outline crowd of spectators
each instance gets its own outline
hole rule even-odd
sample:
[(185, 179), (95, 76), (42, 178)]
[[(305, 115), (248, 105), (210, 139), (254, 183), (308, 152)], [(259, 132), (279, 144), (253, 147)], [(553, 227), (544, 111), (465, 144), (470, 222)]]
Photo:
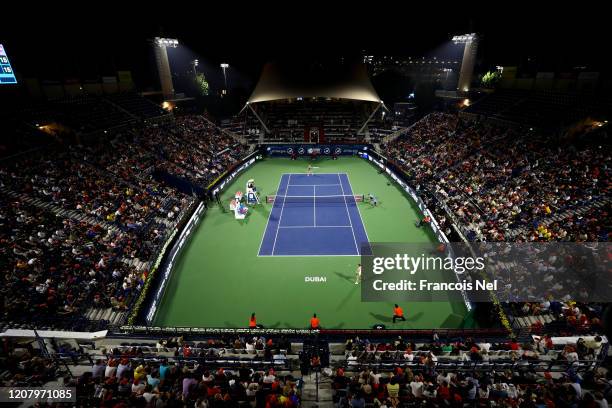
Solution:
[[(539, 361), (572, 362), (580, 360), (595, 360), (599, 358), (603, 348), (603, 338), (599, 336), (587, 336), (588, 341), (583, 338), (577, 338), (575, 342), (556, 346), (549, 335), (545, 335), (536, 342), (532, 341), (521, 343), (514, 337), (502, 342), (478, 341), (472, 338), (447, 340), (440, 338), (436, 333), (431, 341), (419, 343), (399, 337), (393, 341), (383, 342), (376, 342), (361, 338), (348, 339), (345, 345), (345, 358), (348, 366), (354, 366), (367, 365), (371, 363), (389, 363), (400, 364), (415, 363), (425, 365), (434, 365), (438, 362), (455, 362), (460, 361), (483, 362), (506, 361), (511, 362), (522, 361)], [(567, 353), (576, 353), (575, 357)]]
[[(571, 369), (559, 376), (553, 376), (550, 372), (538, 373), (529, 370), (521, 371), (487, 371), (459, 372), (431, 369), (414, 372), (409, 368), (396, 367), (393, 371), (381, 373), (376, 370), (366, 369), (348, 376), (343, 368), (339, 368), (333, 376), (333, 385), (337, 392), (337, 407), (364, 407), (368, 404), (379, 407), (463, 407), (467, 406), (490, 407), (582, 407), (604, 408), (608, 406), (612, 377), (604, 371), (597, 370), (583, 377)], [(587, 387), (592, 391), (585, 391), (582, 387)]]
[(195, 204), (196, 198), (184, 193), (169, 181), (154, 177), (154, 172), (164, 172), (203, 188), (238, 161), (247, 148), (237, 143), (204, 117), (195, 115), (176, 118), (176, 123), (156, 124), (109, 135), (88, 143), (50, 146), (5, 160), (0, 167), (0, 228), (2, 276), (4, 284), (0, 290), (2, 320), (32, 322), (43, 316), (77, 316), (89, 307), (112, 307), (117, 310), (126, 310), (148, 276), (150, 266), (173, 229)]
[(301, 402), (296, 394), (297, 382), (291, 375), (279, 375), (273, 367), (257, 371), (244, 365), (236, 369), (208, 369), (203, 365), (196, 363), (175, 363), (162, 360), (158, 365), (123, 358), (96, 361), (92, 371), (81, 376), (77, 382), (77, 395), (93, 396), (94, 401), (99, 401), (100, 407), (198, 407), (225, 407), (251, 403), (258, 407), (297, 407)]
[[(606, 241), (609, 233), (601, 220), (609, 220), (610, 164), (609, 142), (606, 130), (598, 130), (579, 140), (552, 140), (535, 132), (461, 119), (457, 115), (433, 113), (416, 123), (406, 135), (384, 146), (384, 152), (407, 172), (423, 195), (439, 202), (438, 209), (444, 230), (450, 228), (451, 216), (470, 240), (491, 241)], [(609, 205), (594, 206), (598, 202)], [(451, 214), (444, 214), (446, 208)]]
[(55, 380), (58, 374), (57, 367), (52, 358), (41, 355), (40, 350), (35, 348), (31, 342), (25, 343), (19, 343), (7, 338), (2, 338), (0, 346), (0, 370), (3, 374), (0, 378), (0, 386), (5, 387), (39, 387), (50, 381)]
[(0, 211), (1, 268), (3, 272), (3, 283), (0, 289), (3, 320), (21, 319), (34, 323), (40, 318), (50, 316), (76, 316), (83, 311), (82, 306), (88, 302), (91, 306), (113, 304), (118, 308), (123, 307), (133, 291), (141, 285), (143, 277), (132, 268), (118, 262), (118, 258), (135, 244), (126, 235), (99, 224), (93, 225), (73, 219), (57, 217), (52, 213), (22, 202), (0, 197), (2, 204)]
[[(533, 131), (461, 118), (457, 115), (435, 112), (420, 120), (405, 135), (383, 147), (385, 154), (406, 172), (444, 232), (450, 236), (457, 229), (467, 240), (488, 242), (484, 246), (492, 247), (494, 242), (549, 242), (554, 241), (577, 242), (608, 241), (610, 218), (610, 143), (606, 127), (597, 127), (571, 139), (554, 137)], [(495, 278), (502, 280), (502, 288), (498, 294), (502, 300), (519, 303), (507, 303), (513, 316), (533, 316), (550, 315), (553, 320), (534, 319), (532, 330), (541, 330), (545, 321), (557, 331), (568, 333), (601, 331), (601, 307), (588, 301), (602, 300), (601, 292), (606, 286), (605, 273), (592, 266), (579, 265), (583, 257), (572, 247), (524, 247), (519, 255), (518, 248), (481, 248), (487, 255), (496, 254)], [(528, 261), (533, 253), (547, 251), (546, 255)], [(581, 300), (579, 307), (571, 300)], [(534, 299), (552, 299), (539, 302)]]
[[(545, 135), (531, 129), (524, 129), (461, 118), (457, 115), (434, 112), (414, 124), (408, 132), (383, 147), (384, 154), (404, 171), (436, 219), (443, 232), (450, 236), (457, 231), (469, 241), (494, 242), (592, 242), (609, 240), (610, 210), (610, 143), (607, 127), (597, 127), (571, 139)], [(551, 314), (557, 329), (569, 332), (582, 332), (600, 329), (601, 307), (591, 307), (585, 302), (603, 298), (593, 295), (607, 286), (600, 270), (590, 267), (577, 274), (575, 264), (581, 257), (572, 248), (551, 248), (553, 252), (534, 263), (516, 261), (529, 258), (527, 253), (517, 257), (516, 250), (504, 258), (503, 249), (497, 250), (499, 260), (505, 265), (495, 271), (504, 286), (499, 293), (506, 301), (526, 303), (512, 303), (512, 314), (527, 307), (534, 315)], [(570, 300), (582, 300), (579, 314), (573, 313), (574, 307), (566, 305)], [(545, 301), (533, 303), (535, 299), (554, 299), (560, 302)], [(526, 247), (527, 252), (545, 250)], [(607, 260), (604, 255), (602, 264), (605, 270)], [(535, 326), (543, 324), (542, 320), (536, 319)]]
[(235, 141), (232, 137), (225, 134), (216, 126), (201, 116), (184, 116), (176, 118), (176, 123), (170, 129), (166, 126), (160, 127), (150, 127), (139, 138), (138, 142), (142, 144), (158, 158), (162, 159), (164, 170), (176, 176), (183, 177), (198, 185), (208, 185), (227, 169), (234, 165), (245, 155), (247, 148)]
[[(105, 306), (125, 310), (147, 279), (148, 271), (125, 261), (133, 259), (148, 260), (154, 258), (178, 221), (186, 214), (196, 199), (154, 176), (159, 171), (203, 187), (234, 165), (247, 150), (202, 116), (183, 116), (170, 123), (129, 130), (92, 143), (61, 148), (51, 147), (0, 164), (0, 265), (3, 281), (0, 291), (0, 317), (5, 321), (18, 318), (33, 322), (42, 317), (81, 316), (85, 307)], [(610, 159), (606, 132), (598, 132), (588, 139), (558, 147), (539, 134), (463, 120), (454, 115), (433, 113), (416, 124), (408, 134), (384, 147), (387, 156), (401, 165), (430, 206), (444, 231), (448, 231), (454, 221), (472, 241), (590, 241), (607, 240), (608, 207), (593, 206), (610, 195)], [(361, 407), (369, 403), (385, 407), (416, 404), (464, 407), (464, 403), (486, 406), (566, 406), (607, 407), (604, 397), (612, 388), (610, 378), (598, 370), (582, 374), (570, 368), (560, 376), (528, 370), (452, 372), (437, 368), (441, 358), (470, 362), (485, 362), (500, 358), (515, 362), (545, 359), (567, 363), (595, 359), (603, 343), (599, 335), (557, 348), (546, 335), (534, 343), (477, 343), (471, 340), (446, 342), (434, 337), (433, 342), (418, 345), (400, 338), (388, 343), (373, 343), (355, 338), (346, 343), (346, 366), (338, 369), (332, 378), (339, 406)], [(80, 395), (92, 396), (102, 407), (140, 406), (234, 406), (244, 402), (259, 407), (299, 407), (298, 382), (290, 374), (281, 375), (275, 361), (283, 361), (292, 344), (284, 339), (237, 337), (190, 343), (179, 338), (160, 340), (154, 347), (116, 346), (94, 363), (91, 371), (66, 384), (76, 386)], [(594, 304), (550, 301), (512, 304), (514, 315), (556, 314), (571, 334), (579, 328), (597, 332), (601, 327), (601, 307)], [(5, 385), (39, 385), (53, 378), (58, 367), (31, 348), (16, 348), (4, 338), (2, 357), (11, 376)], [(206, 364), (207, 359), (220, 359), (227, 352), (261, 355), (269, 363), (266, 367), (243, 365), (230, 370)], [(360, 367), (383, 362), (395, 367), (388, 371)], [(169, 350), (176, 359), (156, 358), (154, 354)], [(408, 367), (411, 362), (421, 363), (417, 372)], [(594, 392), (582, 392), (584, 384)]]
[[(119, 346), (103, 351), (104, 356), (95, 361), (91, 370), (80, 377), (77, 382), (77, 394), (84, 396), (93, 396), (94, 401), (99, 401), (99, 406), (119, 407), (126, 406), (199, 407), (236, 406), (243, 404), (259, 407), (296, 407), (300, 405), (298, 382), (282, 365), (275, 364), (280, 348), (291, 348), (290, 343), (284, 338), (256, 336), (250, 337), (215, 338), (200, 342), (189, 342), (180, 337), (163, 339), (149, 346)], [(232, 353), (263, 354), (262, 364), (254, 366), (249, 358), (237, 365), (223, 367), (222, 357), (226, 350)], [(164, 352), (173, 354), (168, 359), (160, 355)]]
[(156, 344), (134, 345), (128, 343), (122, 344), (114, 348), (110, 353), (126, 353), (130, 356), (137, 357), (145, 357), (146, 353), (167, 352), (171, 353), (176, 357), (219, 357), (225, 354), (260, 354), (265, 358), (273, 358), (275, 354), (284, 354), (291, 353), (291, 343), (285, 336), (275, 337), (256, 336), (250, 337), (239, 336), (237, 337), (219, 337), (207, 339), (206, 341), (194, 342), (185, 341), (182, 337), (173, 337), (159, 340)]
[[(337, 368), (332, 376), (336, 407), (363, 407), (367, 405), (380, 407), (417, 406), (452, 406), (456, 407), (475, 406), (526, 406), (580, 406), (607, 407), (607, 398), (612, 397), (612, 377), (606, 369), (600, 368), (580, 372), (577, 365), (579, 361), (594, 360), (602, 351), (602, 338), (598, 336), (586, 340), (580, 337), (575, 343), (553, 344), (553, 338), (545, 335), (532, 342), (522, 344), (513, 339), (503, 343), (476, 342), (468, 338), (463, 341), (443, 342), (435, 335), (431, 342), (417, 345), (410, 341), (404, 341), (401, 337), (391, 342), (376, 343), (357, 338), (348, 340), (346, 344), (346, 363)], [(562, 371), (536, 370), (532, 366), (520, 365), (516, 368), (471, 370), (453, 369), (443, 363), (453, 359), (487, 365), (499, 352), (504, 354), (503, 360), (518, 362), (539, 362), (549, 357), (553, 364), (564, 364)]]
[[(513, 317), (529, 316), (541, 316), (549, 314), (555, 318), (555, 320), (547, 324), (546, 331), (558, 333), (564, 335), (574, 335), (578, 333), (602, 333), (604, 329), (602, 319), (605, 303), (587, 302), (578, 303), (573, 301), (563, 302), (545, 300), (540, 302), (513, 302), (505, 305)], [(531, 331), (535, 333), (540, 333), (544, 331), (545, 326), (539, 318), (530, 327)]]

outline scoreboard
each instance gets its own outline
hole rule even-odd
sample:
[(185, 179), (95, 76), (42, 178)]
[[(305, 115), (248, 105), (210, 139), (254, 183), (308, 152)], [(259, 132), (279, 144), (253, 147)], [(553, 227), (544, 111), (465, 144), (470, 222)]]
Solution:
[(11, 84), (16, 84), (17, 81), (10, 63), (7, 55), (2, 44), (0, 44), (0, 85)]

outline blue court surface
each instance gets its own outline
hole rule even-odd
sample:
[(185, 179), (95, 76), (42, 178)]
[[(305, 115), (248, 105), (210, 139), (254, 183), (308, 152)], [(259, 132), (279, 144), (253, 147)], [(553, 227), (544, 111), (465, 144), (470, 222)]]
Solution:
[(347, 174), (335, 173), (309, 175), (303, 174), (283, 174), (276, 195), (259, 251), (259, 256), (357, 256), (370, 251), (367, 236)]

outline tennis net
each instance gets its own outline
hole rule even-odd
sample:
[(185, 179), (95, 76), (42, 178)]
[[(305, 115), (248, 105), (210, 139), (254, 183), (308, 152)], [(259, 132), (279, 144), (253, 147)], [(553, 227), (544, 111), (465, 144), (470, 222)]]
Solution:
[(364, 195), (330, 195), (304, 196), (270, 195), (266, 197), (266, 203), (274, 203), (276, 202), (284, 204), (303, 204), (307, 206), (313, 205), (338, 204), (344, 205), (348, 203), (349, 204), (353, 202), (364, 202)]

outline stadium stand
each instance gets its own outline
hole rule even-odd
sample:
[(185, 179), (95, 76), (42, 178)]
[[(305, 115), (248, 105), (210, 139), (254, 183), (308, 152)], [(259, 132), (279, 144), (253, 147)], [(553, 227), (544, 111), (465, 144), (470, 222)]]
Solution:
[(107, 339), (90, 342), (78, 342), (62, 340), (45, 340), (49, 356), (40, 355), (39, 344), (6, 338), (2, 352), (4, 366), (4, 384), (12, 386), (38, 385), (51, 382), (77, 388), (78, 402), (83, 405), (118, 406), (218, 406), (300, 406), (314, 386), (318, 387), (319, 401), (341, 407), (354, 406), (361, 401), (361, 406), (456, 406), (487, 405), (489, 400), (505, 407), (537, 399), (562, 404), (567, 401), (582, 404), (609, 396), (612, 378), (601, 362), (609, 347), (607, 339), (596, 336), (572, 337), (543, 336), (527, 341), (444, 337), (435, 332), (431, 338), (398, 337), (386, 339), (361, 337), (349, 338), (344, 343), (297, 340), (282, 336), (248, 335), (230, 335), (188, 340), (183, 337)]
[(417, 188), (441, 203), (440, 209), (448, 208), (448, 215), (441, 212), (442, 225), (449, 231), (448, 216), (452, 217), (468, 239), (491, 241), (509, 239), (523, 241), (563, 240), (570, 241), (588, 241), (607, 240), (609, 232), (599, 224), (594, 224), (593, 219), (606, 220), (603, 225), (609, 225), (609, 170), (605, 164), (609, 161), (609, 140), (606, 130), (595, 130), (579, 140), (559, 140), (560, 147), (554, 147), (547, 137), (525, 130), (460, 119), (454, 115), (434, 113), (424, 118), (406, 134), (384, 148), (390, 158), (397, 160), (414, 181)]
[(525, 125), (551, 129), (570, 125), (589, 116), (597, 118), (612, 110), (612, 100), (609, 96), (584, 93), (576, 93), (545, 91), (530, 91), (510, 89), (500, 89), (467, 108), (465, 112), (477, 115), (481, 115), (489, 118), (518, 123)]
[[(113, 98), (125, 113), (104, 99), (88, 98), (52, 103), (46, 109), (51, 112), (61, 109), (63, 113), (55, 118), (78, 133), (104, 129), (110, 134), (79, 144), (64, 145), (70, 140), (57, 135), (53, 138), (31, 125), (33, 111), (21, 112), (23, 138), (17, 143), (6, 144), (2, 151), (6, 153), (0, 169), (1, 231), (2, 247), (2, 268), (6, 271), (2, 291), (2, 327), (61, 328), (71, 330), (93, 330), (109, 324), (122, 324), (145, 282), (150, 268), (170, 234), (193, 210), (196, 199), (192, 194), (202, 193), (206, 185), (232, 166), (246, 153), (246, 148), (224, 133), (203, 116), (178, 117), (170, 123), (136, 126), (129, 117), (151, 118), (163, 112), (151, 108), (148, 101), (135, 102), (136, 95), (122, 95)], [(100, 124), (96, 117), (108, 114), (107, 108), (116, 112)], [(104, 107), (94, 109), (88, 117), (86, 113), (91, 106)], [(99, 124), (83, 128), (82, 122)], [(131, 124), (114, 131), (117, 124)], [(39, 143), (46, 138), (49, 144)]]
[(271, 133), (266, 133), (260, 122), (248, 111), (229, 120), (224, 124), (223, 128), (237, 134), (246, 136), (251, 143), (278, 142), (302, 142), (306, 139), (304, 134), (307, 127), (318, 127), (324, 130), (324, 143), (359, 143), (368, 142), (377, 143), (392, 132), (390, 125), (377, 118), (373, 118), (359, 135), (357, 133), (368, 118), (371, 113), (371, 107), (363, 103), (352, 101), (303, 101), (284, 102), (277, 101), (260, 104), (254, 108)]
[[(4, 336), (0, 365), (2, 385), (32, 386), (52, 383), (77, 387), (81, 406), (218, 406), (297, 407), (316, 390), (317, 397), (341, 407), (454, 406), (600, 406), (612, 394), (612, 377), (602, 365), (608, 353), (608, 339), (601, 335), (603, 304), (547, 301), (503, 304), (518, 337), (508, 341), (505, 335), (483, 333), (480, 338), (438, 333), (428, 338), (411, 334), (385, 339), (370, 334), (339, 342), (333, 333), (314, 333), (322, 336), (311, 345), (306, 340), (249, 332), (234, 335), (170, 337), (160, 339), (131, 335), (92, 341), (43, 340), (45, 344)], [(133, 306), (166, 239), (188, 216), (208, 185), (239, 162), (251, 149), (201, 115), (175, 116), (157, 124), (143, 121), (164, 115), (154, 106), (129, 93), (111, 97), (70, 100), (20, 112), (21, 132), (30, 136), (4, 146), (0, 169), (0, 215), (1, 265), (5, 283), (0, 290), (2, 301), (2, 329), (58, 329), (88, 332), (122, 325)], [(572, 139), (558, 139), (555, 146), (546, 133), (443, 113), (431, 113), (410, 127), (393, 132), (374, 121), (371, 134), (383, 141), (382, 153), (407, 173), (445, 232), (473, 241), (607, 241), (609, 237), (610, 153), (607, 129), (595, 129)], [(279, 106), (265, 114), (278, 131), (278, 140), (291, 141), (290, 119), (299, 127), (315, 118), (324, 123), (326, 133), (336, 141), (359, 141), (344, 137), (360, 122), (339, 107), (330, 114), (305, 107), (297, 120)], [(44, 134), (34, 125), (48, 114), (80, 134), (109, 131), (102, 137), (70, 145), (57, 134), (44, 146), (29, 144)], [(480, 112), (516, 112), (518, 95), (499, 95), (483, 100)], [(227, 127), (240, 136), (245, 131), (233, 122)]]
[(266, 141), (286, 140), (291, 141), (304, 141), (304, 125), (318, 125), (323, 127), (326, 139), (333, 141), (354, 140), (352, 134), (357, 132), (361, 117), (356, 114), (356, 109), (349, 103), (337, 102), (317, 103), (299, 102), (294, 104), (286, 103), (271, 103), (264, 106), (263, 120), (269, 125), (272, 133), (266, 137)]
[(57, 101), (52, 107), (62, 112), (62, 116), (66, 119), (64, 123), (79, 133), (90, 133), (95, 131), (109, 129), (117, 126), (133, 124), (135, 121), (134, 117), (127, 112), (98, 97), (84, 96)]
[(113, 94), (106, 96), (106, 99), (113, 104), (126, 111), (131, 115), (134, 115), (143, 120), (158, 118), (169, 115), (170, 114), (162, 109), (162, 108), (146, 99), (141, 97), (134, 93), (119, 93), (117, 94)]

